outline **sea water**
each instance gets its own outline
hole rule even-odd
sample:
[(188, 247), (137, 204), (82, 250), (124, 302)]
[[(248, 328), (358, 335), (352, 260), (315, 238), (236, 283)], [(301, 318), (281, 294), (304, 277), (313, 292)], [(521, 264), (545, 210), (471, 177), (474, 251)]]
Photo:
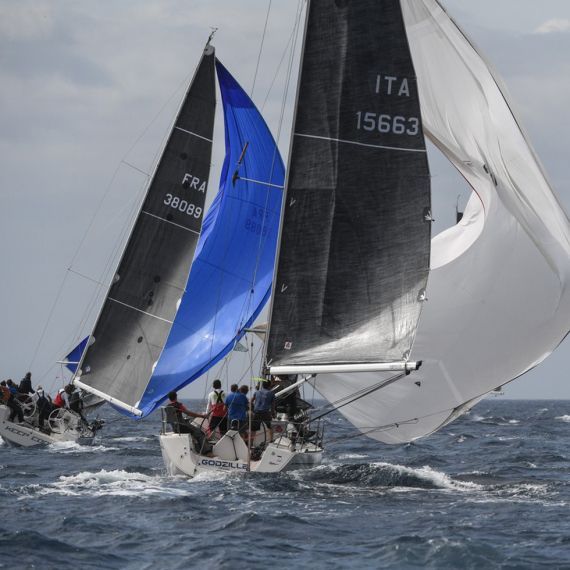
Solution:
[(410, 445), (386, 446), (356, 434), (349, 424), (336, 412), (325, 418), (328, 443), (322, 467), (273, 475), (212, 473), (191, 480), (166, 476), (157, 439), (161, 421), (158, 413), (143, 421), (133, 421), (104, 406), (100, 413), (108, 422), (92, 448), (69, 443), (38, 449), (16, 449), (0, 444), (0, 568), (78, 569), (299, 568), (570, 568), (570, 454), (567, 443), (570, 426), (570, 401), (518, 401), (495, 398), (483, 401), (468, 414), (434, 435)]

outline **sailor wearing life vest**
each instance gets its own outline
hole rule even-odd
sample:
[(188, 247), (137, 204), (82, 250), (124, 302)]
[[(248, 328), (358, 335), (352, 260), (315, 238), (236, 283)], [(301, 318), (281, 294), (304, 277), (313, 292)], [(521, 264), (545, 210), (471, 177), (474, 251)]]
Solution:
[(53, 405), (57, 408), (61, 408), (70, 409), (70, 403), (69, 396), (72, 391), (72, 385), (66, 385), (65, 388), (59, 390), (55, 398), (54, 397)]
[(216, 428), (219, 428), (221, 436), (225, 434), (227, 430), (227, 409), (224, 402), (226, 397), (221, 385), (221, 381), (217, 378), (213, 383), (214, 390), (208, 395), (208, 406), (207, 410), (209, 415), (209, 425), (210, 433), (214, 432)]

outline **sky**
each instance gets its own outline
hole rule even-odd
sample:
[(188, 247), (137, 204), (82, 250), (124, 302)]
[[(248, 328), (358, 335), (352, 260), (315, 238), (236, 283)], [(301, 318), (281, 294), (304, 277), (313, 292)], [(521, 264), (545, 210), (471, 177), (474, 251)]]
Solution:
[[(0, 376), (18, 380), (30, 369), (35, 380), (50, 388), (61, 382), (61, 367), (56, 364), (90, 329), (100, 307), (102, 293), (115, 265), (165, 136), (212, 27), (218, 28), (214, 43), (219, 57), (253, 97), (277, 139), (283, 156), (287, 157), (296, 79), (297, 49), (289, 84), (287, 80), (290, 40), (301, 2), (297, 0), (272, 0), (261, 56), (258, 61), (269, 0), (98, 0), (0, 0), (0, 265), (3, 274), (0, 283)], [(567, 212), (570, 208), (570, 2), (563, 0), (443, 0), (443, 4), (504, 79), (517, 112)], [(570, 398), (566, 367), (570, 354), (568, 339), (541, 365), (505, 389), (507, 398)], [(469, 192), (452, 168), (435, 151), (430, 153), (436, 232), (453, 223), (456, 201), (464, 205)], [(222, 121), (217, 122), (210, 191), (215, 190), (223, 157)]]

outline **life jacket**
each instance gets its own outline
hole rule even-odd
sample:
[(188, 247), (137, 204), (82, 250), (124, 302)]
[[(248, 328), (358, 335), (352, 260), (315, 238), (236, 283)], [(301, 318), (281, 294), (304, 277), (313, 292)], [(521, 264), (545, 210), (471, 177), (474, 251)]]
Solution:
[(63, 392), (58, 392), (58, 393), (54, 399), (53, 404), (56, 408), (61, 408), (65, 407), (65, 403), (62, 396)]
[(223, 417), (226, 415), (227, 409), (224, 402), (225, 396), (223, 390), (218, 391), (214, 390), (213, 394), (215, 398), (214, 403), (210, 402), (210, 408), (211, 416), (216, 417)]
[(8, 387), (6, 386), (0, 386), (0, 401), (7, 403), (10, 399), (11, 395), (11, 393)]

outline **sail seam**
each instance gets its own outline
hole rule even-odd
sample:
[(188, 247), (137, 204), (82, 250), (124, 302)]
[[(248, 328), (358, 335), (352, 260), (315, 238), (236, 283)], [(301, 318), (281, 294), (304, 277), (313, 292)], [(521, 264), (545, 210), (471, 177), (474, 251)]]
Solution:
[(125, 303), (113, 298), (109, 297), (108, 296), (108, 300), (112, 301), (141, 313), (156, 319), (166, 322), (173, 325), (173, 321), (152, 314)]
[(417, 149), (397, 147), (378, 145), (353, 141), (342, 139), (321, 136), (305, 134), (301, 133), (293, 133), (297, 136), (322, 140), (326, 140), (333, 141), (341, 143), (350, 144), (367, 147), (383, 149), (388, 150), (393, 150), (410, 152), (427, 153), (427, 149)]
[(146, 211), (141, 212), (149, 216), (170, 224), (188, 231), (197, 235), (200, 235), (200, 232), (176, 223)]
[(210, 139), (188, 130), (177, 126), (174, 127), (174, 128), (181, 131), (194, 136), (198, 138), (202, 139), (211, 143), (213, 143), (212, 139)]

